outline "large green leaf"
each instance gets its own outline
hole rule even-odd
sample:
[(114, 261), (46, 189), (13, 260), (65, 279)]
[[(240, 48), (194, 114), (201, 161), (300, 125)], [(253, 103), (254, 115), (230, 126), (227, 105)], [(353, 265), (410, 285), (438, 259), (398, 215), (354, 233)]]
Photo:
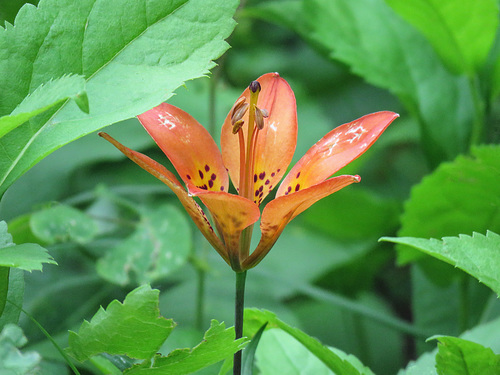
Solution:
[(500, 296), (500, 276), (498, 271), (500, 268), (500, 236), (493, 232), (488, 231), (486, 236), (475, 232), (473, 236), (461, 235), (458, 237), (445, 237), (440, 240), (409, 237), (383, 237), (381, 240), (408, 245), (425, 253), (437, 258), (463, 270), (479, 280), (481, 282), (488, 286)]
[(166, 319), (160, 316), (158, 301), (159, 291), (151, 289), (148, 284), (137, 288), (128, 294), (122, 304), (116, 300), (110, 303), (106, 310), (102, 308), (94, 315), (90, 322), (84, 320), (77, 333), (70, 331), (69, 336), (69, 353), (81, 362), (95, 355), (102, 353), (126, 355), (133, 358), (142, 359), (148, 359), (153, 357), (176, 325), (171, 319)]
[(420, 123), (423, 143), (430, 160), (435, 164), (444, 159), (451, 159), (468, 148), (474, 108), (469, 83), (466, 78), (456, 76), (446, 69), (441, 60), (428, 41), (415, 29), (401, 18), (382, 0), (318, 0), (306, 1), (302, 0), (300, 7), (289, 1), (275, 3), (267, 2), (258, 8), (253, 10), (251, 14), (271, 21), (276, 18), (278, 22), (293, 29), (328, 56), (347, 64), (354, 73), (362, 77), (372, 84), (388, 90), (397, 96)]
[(184, 214), (173, 206), (162, 205), (154, 209), (144, 209), (138, 227), (132, 235), (112, 249), (102, 258), (97, 263), (97, 271), (104, 278), (112, 282), (123, 285), (132, 281), (140, 283), (152, 282), (166, 276), (186, 263), (192, 248), (190, 227)]
[(76, 75), (68, 75), (55, 80), (51, 80), (47, 83), (43, 84), (25, 98), (14, 110), (11, 114), (0, 118), (0, 138), (12, 130), (30, 119), (69, 98), (74, 98), (79, 105), (81, 109), (88, 113), (88, 103), (86, 94), (84, 90), (85, 81), (83, 77)]
[[(452, 162), (443, 164), (412, 189), (410, 198), (405, 204), (404, 213), (401, 219), (402, 227), (398, 233), (399, 237), (437, 238), (475, 232), (484, 233), (488, 230), (500, 233), (500, 196), (497, 191), (500, 184), (500, 147), (491, 145), (478, 147), (471, 150), (472, 156), (459, 156)], [(403, 264), (416, 259), (422, 256), (414, 250), (406, 248), (399, 248), (398, 261)]]
[(326, 367), (336, 373), (344, 375), (356, 375), (373, 374), (369, 369), (361, 365), (358, 359), (352, 355), (348, 355), (340, 351), (332, 351), (314, 338), (309, 336), (300, 330), (289, 325), (277, 318), (271, 311), (252, 309), (245, 309), (245, 324), (250, 325), (245, 329), (256, 330), (265, 323), (268, 322), (268, 328), (279, 328), (294, 338), (303, 345), (315, 356), (326, 365)]
[(436, 356), (436, 367), (439, 375), (470, 375), (474, 374), (481, 375), (498, 375), (500, 372), (500, 356), (495, 354), (492, 350), (477, 343), (459, 338), (448, 336), (437, 336), (433, 337), (439, 341), (438, 348), (438, 353)]
[(498, 25), (498, 0), (386, 0), (398, 13), (422, 32), (433, 46), (444, 62), (453, 72), (473, 74), (478, 70), (485, 61), (495, 38)]
[(131, 375), (185, 375), (190, 374), (223, 360), (231, 356), (236, 352), (244, 348), (247, 342), (246, 338), (235, 339), (234, 327), (226, 329), (224, 323), (220, 323), (213, 319), (210, 328), (206, 331), (203, 341), (198, 345), (192, 349), (178, 349), (174, 350), (165, 357), (160, 355), (156, 355), (152, 363), (145, 361), (144, 363), (134, 366), (129, 370), (125, 371), (124, 374)]
[(6, 29), (0, 29), (0, 115), (7, 115), (40, 85), (67, 74), (78, 74), (85, 77), (90, 113), (85, 115), (72, 101), (68, 101), (18, 127), (0, 139), (0, 193), (34, 164), (51, 152), (65, 144), (112, 123), (133, 117), (169, 98), (174, 90), (188, 80), (205, 75), (214, 65), (213, 61), (229, 47), (225, 41), (235, 26), (232, 16), (237, 5), (237, 0), (224, 1), (210, 0), (137, 1), (133, 0), (42, 0), (37, 8), (27, 3), (18, 13), (15, 26), (6, 23)]

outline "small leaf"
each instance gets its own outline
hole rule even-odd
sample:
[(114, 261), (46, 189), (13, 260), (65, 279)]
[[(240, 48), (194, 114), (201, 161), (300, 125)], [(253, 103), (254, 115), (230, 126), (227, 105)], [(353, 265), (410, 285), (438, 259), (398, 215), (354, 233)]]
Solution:
[(7, 324), (0, 333), (0, 374), (13, 374), (18, 375), (33, 374), (41, 360), (41, 356), (37, 352), (29, 351), (31, 352), (22, 353), (18, 348), (26, 344), (27, 340), (22, 331), (21, 328), (13, 324)]
[(495, 354), (491, 349), (474, 342), (455, 337), (447, 336), (435, 336), (430, 339), (437, 339), (440, 343), (438, 346), (438, 353), (436, 356), (436, 367), (439, 375), (496, 375), (500, 374), (500, 356)]
[(78, 75), (67, 75), (57, 79), (52, 79), (41, 85), (30, 94), (14, 109), (10, 115), (0, 117), (0, 138), (31, 118), (72, 97), (84, 113), (89, 112), (87, 95), (84, 90), (85, 86), (85, 81), (83, 77)]
[(191, 236), (189, 224), (186, 219), (185, 215), (172, 205), (165, 205), (152, 209), (144, 209), (138, 226), (135, 232), (121, 243), (111, 250), (97, 262), (97, 271), (104, 278), (112, 282), (123, 285), (131, 282), (131, 278), (139, 284), (154, 281), (164, 277), (186, 263), (191, 250)]
[(33, 214), (30, 219), (30, 226), (34, 234), (44, 242), (50, 244), (61, 242), (73, 241), (79, 243), (85, 243), (91, 240), (97, 232), (97, 227), (94, 221), (88, 216), (79, 210), (69, 206), (61, 205), (58, 205), (39, 211)]
[(153, 357), (175, 326), (174, 320), (162, 318), (159, 311), (159, 291), (151, 289), (148, 284), (137, 288), (128, 294), (122, 304), (116, 300), (110, 303), (106, 310), (102, 308), (94, 315), (90, 322), (84, 320), (77, 334), (70, 330), (69, 337), (69, 350), (71, 355), (80, 361), (86, 360), (92, 356), (102, 353), (126, 355), (133, 358), (142, 359), (148, 359)]
[(409, 237), (384, 237), (380, 240), (408, 245), (429, 255), (453, 265), (463, 270), (483, 283), (488, 286), (500, 296), (500, 279), (498, 271), (500, 268), (500, 236), (493, 232), (488, 231), (486, 236), (474, 232), (472, 237), (465, 235), (461, 235), (458, 237), (445, 237), (441, 240)]
[(351, 355), (348, 355), (338, 350), (332, 351), (314, 338), (309, 336), (298, 329), (290, 326), (277, 318), (271, 311), (252, 309), (245, 309), (245, 322), (254, 326), (258, 324), (259, 328), (263, 323), (268, 322), (268, 328), (279, 328), (293, 337), (303, 345), (320, 360), (331, 370), (335, 373), (346, 375), (373, 375), (372, 371), (361, 364), (357, 358)]
[(197, 346), (192, 349), (177, 349), (173, 351), (167, 356), (156, 355), (152, 364), (148, 361), (130, 368), (123, 373), (129, 375), (151, 374), (152, 375), (179, 375), (190, 374), (223, 360), (240, 350), (246, 345), (247, 341), (244, 337), (235, 341), (235, 335), (233, 327), (226, 329), (224, 323), (220, 323), (213, 319), (210, 327), (206, 332), (204, 336), (204, 340)]
[(29, 243), (18, 245), (13, 244), (11, 235), (7, 231), (7, 225), (4, 221), (0, 221), (0, 266), (7, 267), (14, 267), (29, 271), (36, 270), (42, 271), (42, 263), (57, 264), (44, 248), (37, 244)]
[(22, 306), (24, 297), (25, 284), (24, 279), (24, 271), (20, 269), (11, 268), (9, 272), (9, 276), (8, 289), (6, 297), (6, 301), (10, 301), (5, 305), (3, 312), (0, 316), (0, 331), (7, 324), (11, 323), (17, 325), (21, 311), (17, 306)]

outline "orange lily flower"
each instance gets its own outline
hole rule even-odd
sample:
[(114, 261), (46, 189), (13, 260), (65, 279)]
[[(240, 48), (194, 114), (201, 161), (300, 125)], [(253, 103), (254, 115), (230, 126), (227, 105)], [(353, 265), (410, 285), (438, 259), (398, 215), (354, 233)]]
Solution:
[[(236, 272), (241, 272), (256, 266), (270, 250), (288, 223), (299, 214), (321, 199), (353, 183), (361, 181), (358, 175), (345, 175), (329, 178), (333, 174), (366, 151), (398, 115), (387, 111), (370, 114), (338, 127), (327, 134), (320, 140), (301, 158), (284, 179), (277, 191), (276, 197), (265, 206), (261, 215), (259, 206), (284, 175), (295, 151), (297, 135), (297, 121), (295, 97), (288, 83), (276, 73), (268, 73), (253, 81), (236, 102), (223, 123), (221, 139), (222, 154), (208, 131), (191, 116), (177, 107), (164, 103), (138, 116), (140, 122), (170, 160), (187, 189), (179, 181), (172, 172), (148, 157), (124, 146), (105, 133), (99, 133), (133, 161), (171, 188), (201, 232), (220, 255)], [(260, 218), (261, 239), (253, 252), (249, 252), (253, 224)], [(213, 226), (193, 197), (198, 197), (211, 214)], [(229, 193), (229, 175), (238, 193)]]

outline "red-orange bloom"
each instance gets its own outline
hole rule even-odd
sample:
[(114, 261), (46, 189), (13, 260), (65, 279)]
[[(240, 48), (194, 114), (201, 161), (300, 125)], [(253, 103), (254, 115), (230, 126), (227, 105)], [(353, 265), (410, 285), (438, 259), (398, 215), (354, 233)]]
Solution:
[[(287, 82), (276, 73), (269, 73), (262, 76), (247, 88), (233, 106), (222, 127), (221, 144), (222, 154), (206, 129), (191, 116), (177, 107), (164, 103), (138, 116), (140, 122), (170, 160), (187, 189), (178, 180), (171, 171), (148, 157), (124, 146), (105, 133), (100, 134), (141, 167), (159, 179), (172, 189), (201, 232), (222, 257), (235, 271), (240, 272), (256, 266), (270, 250), (288, 223), (299, 214), (321, 199), (352, 183), (361, 181), (359, 176), (344, 175), (328, 178), (333, 174), (366, 151), (398, 115), (387, 111), (370, 114), (336, 128), (319, 140), (297, 163), (289, 172), (277, 190), (276, 197), (265, 206), (261, 215), (259, 206), (284, 175), (295, 151), (297, 135), (297, 121), (295, 97)], [(254, 251), (249, 253), (251, 232), (254, 224), (261, 217), (261, 238)], [(212, 224), (193, 198), (198, 197), (211, 214)], [(229, 175), (238, 194), (229, 193)]]

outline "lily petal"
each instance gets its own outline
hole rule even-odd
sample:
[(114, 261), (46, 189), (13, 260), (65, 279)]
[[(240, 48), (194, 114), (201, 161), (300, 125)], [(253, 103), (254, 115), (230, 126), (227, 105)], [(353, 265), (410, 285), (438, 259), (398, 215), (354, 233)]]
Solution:
[(210, 212), (217, 228), (224, 241), (226, 250), (232, 267), (235, 271), (241, 271), (240, 256), (240, 237), (243, 230), (258, 220), (260, 216), (260, 211), (257, 205), (253, 202), (243, 197), (236, 195), (223, 192), (212, 192), (195, 188), (191, 191), (195, 196), (199, 197)]
[(267, 204), (263, 210), (260, 227), (261, 229), (261, 238), (259, 243), (254, 251), (243, 263), (243, 268), (248, 269), (257, 265), (267, 254), (279, 237), (286, 225), (299, 214), (304, 211), (317, 201), (349, 185), (360, 181), (360, 176), (343, 175), (342, 176), (334, 177), (314, 186), (304, 189), (292, 194), (278, 197)]
[(192, 197), (190, 197), (184, 188), (177, 179), (174, 174), (167, 169), (162, 165), (145, 155), (130, 149), (120, 143), (106, 133), (100, 131), (99, 135), (114, 145), (119, 150), (135, 163), (168, 186), (176, 195), (185, 209), (192, 219), (195, 224), (208, 241), (228, 264), (230, 264), (228, 255), (222, 242), (217, 236), (200, 206), (196, 202)]
[[(262, 201), (265, 197), (281, 179), (292, 159), (297, 140), (297, 126), (296, 103), (294, 94), (287, 82), (276, 73), (267, 73), (256, 80), (262, 85), (257, 104), (258, 108), (267, 110), (269, 116), (264, 119), (264, 125), (258, 135), (255, 153), (254, 176), (250, 177), (254, 179), (254, 191), (259, 192), (257, 201)], [(224, 163), (228, 170), (234, 185), (238, 190), (240, 178), (240, 147), (238, 137), (232, 133), (233, 127), (231, 121), (232, 109), (226, 119), (222, 128), (221, 141), (222, 154)], [(246, 137), (248, 126), (248, 112), (244, 117), (243, 133)], [(246, 98), (247, 102), (251, 99), (248, 87), (241, 96)]]
[(207, 130), (190, 115), (178, 108), (167, 103), (163, 103), (137, 117), (147, 131), (170, 160), (181, 178), (189, 186), (196, 186), (202, 189), (213, 191), (227, 191), (229, 184), (227, 172), (222, 162), (222, 157), (215, 142)]
[(311, 186), (315, 185), (324, 180), (361, 155), (372, 145), (393, 120), (400, 116), (394, 112), (384, 111), (364, 116), (352, 122), (339, 126), (330, 132), (309, 149), (305, 155), (299, 160), (284, 179), (279, 188), (276, 195), (277, 197), (290, 194)]

